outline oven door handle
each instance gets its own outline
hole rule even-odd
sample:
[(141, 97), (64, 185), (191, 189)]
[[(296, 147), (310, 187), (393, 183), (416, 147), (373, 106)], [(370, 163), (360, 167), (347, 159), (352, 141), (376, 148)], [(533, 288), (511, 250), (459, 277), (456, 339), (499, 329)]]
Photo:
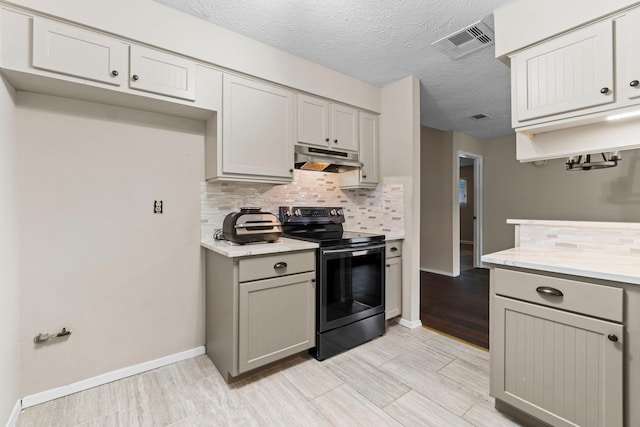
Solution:
[(359, 256), (366, 255), (373, 252), (379, 252), (386, 247), (385, 243), (380, 245), (371, 246), (360, 248), (353, 248), (335, 249), (323, 250), (322, 253), (324, 255), (329, 254), (346, 253), (350, 253), (354, 256)]

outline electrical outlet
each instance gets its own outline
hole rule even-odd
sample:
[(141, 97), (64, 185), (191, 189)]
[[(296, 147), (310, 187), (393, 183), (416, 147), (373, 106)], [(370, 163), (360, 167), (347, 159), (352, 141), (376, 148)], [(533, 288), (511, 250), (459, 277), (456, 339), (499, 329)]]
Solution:
[(162, 214), (163, 212), (163, 201), (161, 200), (154, 200), (154, 214)]

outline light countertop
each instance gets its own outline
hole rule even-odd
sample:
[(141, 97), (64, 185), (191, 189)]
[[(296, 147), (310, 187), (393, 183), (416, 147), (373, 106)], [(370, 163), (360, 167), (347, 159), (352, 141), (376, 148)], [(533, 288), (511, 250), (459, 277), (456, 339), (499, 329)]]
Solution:
[(211, 238), (201, 240), (201, 246), (205, 248), (213, 251), (228, 257), (241, 257), (257, 255), (262, 255), (303, 250), (314, 249), (318, 248), (318, 244), (316, 243), (286, 238), (282, 237), (278, 242), (270, 243), (254, 243), (242, 245), (232, 244), (226, 241), (218, 241)]
[(609, 255), (605, 253), (586, 252), (568, 249), (538, 248), (524, 247), (514, 248), (482, 256), (482, 261), (490, 264), (510, 266), (557, 273), (593, 278), (636, 284), (640, 284), (640, 255)]
[(522, 225), (528, 225), (554, 227), (570, 227), (619, 230), (640, 230), (640, 223), (636, 222), (615, 222), (593, 221), (578, 221), (556, 220), (541, 220), (519, 219), (507, 219), (507, 224)]

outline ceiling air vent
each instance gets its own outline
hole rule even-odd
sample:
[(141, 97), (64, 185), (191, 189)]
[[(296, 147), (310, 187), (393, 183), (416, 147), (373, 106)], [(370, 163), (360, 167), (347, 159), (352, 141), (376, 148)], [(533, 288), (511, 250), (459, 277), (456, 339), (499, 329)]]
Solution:
[(477, 50), (481, 49), (494, 43), (494, 34), (493, 29), (488, 26), (484, 21), (480, 20), (461, 30), (457, 31), (450, 35), (434, 42), (432, 44), (444, 50), (448, 55), (454, 59), (460, 58)]
[(470, 118), (474, 120), (481, 120), (490, 118), (492, 117), (485, 114), (481, 113), (478, 114), (476, 114), (469, 117)]

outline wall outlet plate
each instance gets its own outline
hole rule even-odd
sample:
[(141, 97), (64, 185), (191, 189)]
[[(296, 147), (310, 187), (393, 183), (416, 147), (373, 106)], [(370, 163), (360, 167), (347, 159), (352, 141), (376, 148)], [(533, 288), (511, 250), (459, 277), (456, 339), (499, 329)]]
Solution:
[(163, 201), (161, 200), (154, 200), (154, 214), (162, 214), (163, 212)]

